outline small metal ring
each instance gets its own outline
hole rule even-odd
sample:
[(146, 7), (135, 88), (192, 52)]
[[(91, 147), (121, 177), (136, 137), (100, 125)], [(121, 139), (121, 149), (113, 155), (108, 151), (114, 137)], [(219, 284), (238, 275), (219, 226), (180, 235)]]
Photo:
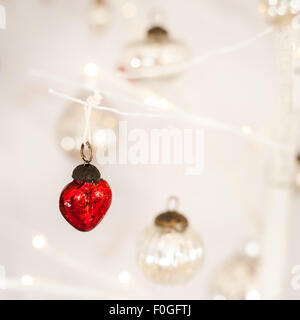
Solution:
[[(179, 201), (178, 197), (174, 196), (170, 196), (167, 201), (167, 210), (170, 211), (177, 211), (179, 206)], [(173, 206), (172, 204), (173, 202)]]
[[(82, 160), (86, 163), (90, 163), (92, 161), (93, 157), (93, 152), (92, 147), (89, 141), (85, 141), (87, 142), (81, 144), (80, 152)], [(84, 152), (85, 146), (85, 144), (88, 148), (89, 152), (89, 157), (86, 156)]]

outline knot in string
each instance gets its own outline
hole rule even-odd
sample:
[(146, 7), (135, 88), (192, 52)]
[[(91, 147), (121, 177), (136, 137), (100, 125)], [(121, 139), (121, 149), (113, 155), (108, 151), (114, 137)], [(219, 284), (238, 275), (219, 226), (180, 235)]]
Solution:
[(102, 96), (99, 90), (94, 90), (94, 94), (93, 95), (88, 97), (86, 101), (87, 105), (92, 107), (94, 106), (98, 106), (101, 102), (103, 97)]

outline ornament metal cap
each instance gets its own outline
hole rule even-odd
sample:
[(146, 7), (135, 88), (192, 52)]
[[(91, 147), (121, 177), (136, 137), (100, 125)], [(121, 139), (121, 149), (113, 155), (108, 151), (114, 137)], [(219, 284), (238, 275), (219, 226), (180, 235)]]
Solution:
[(175, 196), (170, 196), (167, 201), (167, 211), (164, 212), (158, 215), (155, 219), (154, 224), (159, 227), (167, 229), (172, 229), (178, 232), (184, 232), (188, 226), (188, 221), (186, 217), (178, 212), (177, 209), (179, 205), (179, 199)]
[(188, 226), (188, 221), (186, 217), (176, 211), (167, 211), (165, 212), (160, 214), (156, 217), (154, 222), (156, 226), (169, 229), (172, 229), (178, 232), (184, 232)]
[(147, 38), (154, 41), (163, 41), (167, 39), (168, 39), (168, 34), (167, 30), (160, 26), (152, 26), (147, 32)]
[(72, 177), (75, 181), (76, 180), (87, 183), (97, 183), (100, 181), (101, 177), (101, 175), (99, 171), (95, 166), (88, 163), (83, 164), (79, 165), (73, 170)]

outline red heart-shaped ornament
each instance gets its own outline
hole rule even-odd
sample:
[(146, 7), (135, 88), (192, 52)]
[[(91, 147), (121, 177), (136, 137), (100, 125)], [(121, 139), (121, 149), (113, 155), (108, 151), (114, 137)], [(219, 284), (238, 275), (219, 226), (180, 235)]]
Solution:
[(112, 193), (109, 185), (105, 180), (101, 179), (96, 183), (83, 182), (75, 179), (64, 188), (60, 196), (59, 207), (64, 218), (75, 228), (81, 231), (89, 231), (96, 227), (101, 220), (102, 220), (110, 206), (112, 198)]

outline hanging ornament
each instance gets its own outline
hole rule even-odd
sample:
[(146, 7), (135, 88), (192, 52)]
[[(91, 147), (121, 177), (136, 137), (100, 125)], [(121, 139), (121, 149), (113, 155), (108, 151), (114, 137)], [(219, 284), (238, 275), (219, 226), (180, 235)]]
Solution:
[[(177, 197), (170, 197), (168, 201), (168, 207), (167, 211), (158, 215), (155, 219), (154, 224), (146, 229), (143, 233), (138, 243), (137, 253), (138, 263), (147, 278), (155, 282), (163, 284), (177, 284), (186, 282), (195, 275), (202, 265), (204, 256), (204, 250), (202, 241), (198, 234), (189, 227), (187, 218), (177, 211), (178, 201)], [(175, 207), (171, 209), (170, 204), (173, 200)]]
[(105, 0), (93, 0), (93, 2), (90, 8), (89, 17), (90, 25), (93, 27), (98, 28), (96, 29), (101, 28), (107, 25), (111, 19), (111, 14), (110, 9), (108, 5)]
[[(59, 119), (57, 123), (56, 134), (59, 146), (64, 153), (74, 159), (79, 160), (79, 152), (82, 142), (83, 144), (82, 135), (84, 127), (82, 120), (84, 117), (84, 110), (75, 103), (69, 103), (66, 107)], [(106, 149), (107, 147), (116, 143), (116, 141), (112, 139), (112, 136), (118, 137), (118, 117), (114, 114), (110, 112), (96, 110), (91, 114), (90, 124), (90, 128), (93, 141), (93, 150), (97, 155), (97, 151), (101, 148)], [(104, 99), (103, 105), (109, 106), (109, 102)], [(108, 134), (111, 129), (114, 133), (114, 135)], [(84, 95), (83, 93), (79, 93), (79, 97)]]
[[(88, 106), (86, 109), (86, 123), (84, 137), (83, 141), (87, 141), (81, 145), (80, 153), (84, 163), (76, 167), (73, 172), (72, 176), (74, 180), (65, 187), (61, 193), (60, 197), (59, 206), (61, 212), (64, 218), (75, 228), (81, 231), (91, 231), (102, 220), (110, 206), (112, 198), (112, 193), (109, 185), (106, 181), (102, 179), (99, 170), (90, 163), (93, 157), (93, 152), (91, 144), (86, 138), (90, 133), (89, 124), (92, 105), (93, 102), (91, 100), (87, 102)], [(89, 151), (88, 157), (85, 153), (85, 145)], [(96, 93), (94, 97), (97, 97)]]
[(140, 80), (164, 78), (169, 77), (169, 73), (164, 74), (163, 70), (168, 71), (166, 68), (173, 67), (186, 62), (190, 56), (190, 51), (185, 43), (170, 38), (168, 31), (160, 25), (151, 26), (146, 33), (145, 39), (131, 43), (124, 48), (119, 65), (119, 70), (125, 73), (129, 80)]
[(223, 266), (219, 269), (217, 271), (212, 284), (212, 294), (214, 299), (231, 300), (255, 300), (260, 298), (260, 294), (256, 286), (256, 276), (258, 268), (258, 262), (260, 251), (260, 247), (258, 242), (254, 240), (248, 240), (245, 245), (242, 252), (238, 252), (225, 262)]
[(273, 25), (281, 27), (290, 24), (292, 20), (300, 11), (300, 2), (297, 0), (261, 0), (260, 3), (259, 9), (264, 15), (267, 22)]

